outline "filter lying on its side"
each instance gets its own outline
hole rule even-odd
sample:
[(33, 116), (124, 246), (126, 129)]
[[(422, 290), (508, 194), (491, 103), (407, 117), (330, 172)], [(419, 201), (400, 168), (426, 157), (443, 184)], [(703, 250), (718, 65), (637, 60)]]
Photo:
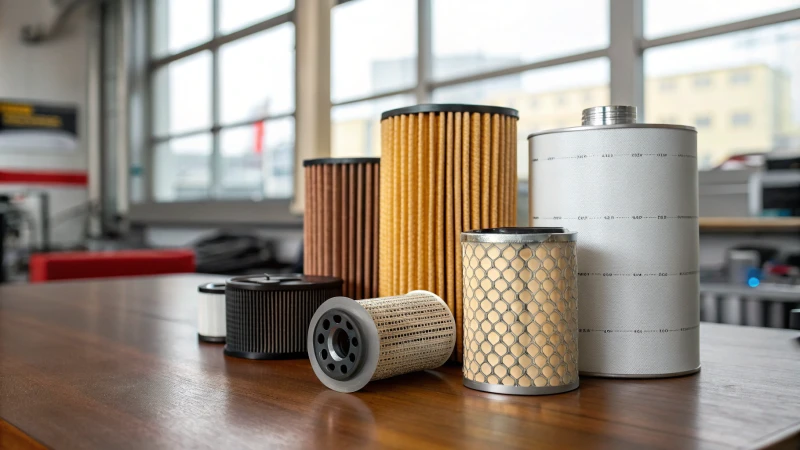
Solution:
[(225, 283), (204, 283), (198, 287), (198, 337), (200, 341), (216, 343), (225, 343), (226, 329), (225, 302)]
[(447, 303), (456, 318), (458, 336), (455, 359), (461, 361), (462, 286), (461, 279), (461, 258), (458, 242), (461, 231), (515, 225), (517, 212), (517, 142), (516, 131), (518, 112), (514, 109), (491, 106), (447, 104), (420, 105), (383, 112), (381, 123), (382, 140), (380, 212), (379, 296), (399, 295), (413, 289), (425, 289), (440, 295)]
[(445, 363), (452, 353), (456, 338), (455, 322), (449, 309), (441, 298), (427, 291), (412, 291), (405, 295), (356, 301), (345, 297), (332, 298), (323, 304), (313, 316), (307, 337), (307, 350), (314, 372), (326, 387), (341, 392), (354, 392), (365, 386), (368, 382), (416, 371), (436, 368)]
[(504, 394), (527, 395), (555, 394), (578, 388), (578, 320), (576, 234), (560, 227), (547, 228), (504, 228), (480, 230), (462, 233), (464, 298), (464, 356), (463, 367), (464, 385), (473, 389)]
[(378, 297), (378, 206), (380, 167), (380, 158), (324, 158), (305, 161), (304, 274), (341, 277), (344, 281), (343, 295), (357, 299)]
[(329, 298), (341, 295), (342, 280), (334, 277), (292, 275), (269, 275), (236, 277), (228, 280), (226, 288), (226, 313), (227, 333), (225, 351), (225, 355), (251, 359), (283, 359), (304, 357), (306, 331), (308, 327), (315, 310)]

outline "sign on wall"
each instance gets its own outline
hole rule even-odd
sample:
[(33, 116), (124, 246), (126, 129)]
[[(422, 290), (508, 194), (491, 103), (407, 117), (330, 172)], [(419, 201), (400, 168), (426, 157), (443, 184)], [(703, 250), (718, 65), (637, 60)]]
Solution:
[(0, 100), (0, 151), (5, 152), (51, 151), (58, 152), (71, 152), (76, 150), (78, 142), (77, 125), (77, 107), (9, 100)]

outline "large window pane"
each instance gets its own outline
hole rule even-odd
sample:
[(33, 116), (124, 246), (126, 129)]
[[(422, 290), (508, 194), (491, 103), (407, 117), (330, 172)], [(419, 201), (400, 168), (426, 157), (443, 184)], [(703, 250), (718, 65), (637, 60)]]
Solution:
[(212, 139), (210, 134), (202, 134), (170, 140), (159, 144), (155, 147), (154, 169), (154, 200), (167, 202), (171, 201), (196, 200), (208, 197), (211, 183), (211, 170)]
[(434, 0), (432, 29), (433, 37), (433, 74), (436, 79), (445, 79), (593, 50), (608, 47), (608, 2), (603, 0), (542, 1), (518, 0)]
[(220, 131), (220, 185), (217, 193), (220, 198), (249, 198), (253, 199), (274, 198), (290, 198), (293, 191), (292, 185), (294, 160), (294, 118), (290, 117), (282, 119), (260, 122), (250, 125), (226, 129)]
[(800, 147), (800, 33), (800, 23), (794, 22), (678, 44), (654, 48), (645, 52), (645, 113), (648, 122), (676, 123), (695, 126), (698, 130), (698, 164), (701, 169), (713, 168), (731, 155)]
[(488, 79), (483, 81), (456, 85), (435, 90), (433, 96), (434, 101), (438, 103), (457, 103), (482, 104), (511, 107), (519, 111), (520, 118), (517, 125), (518, 135), (518, 174), (521, 179), (527, 179), (528, 174), (527, 153), (527, 135), (536, 131), (581, 125), (581, 113), (584, 108), (607, 104), (609, 100), (609, 64), (607, 58), (603, 58), (531, 71), (513, 75)]
[(382, 92), (411, 87), (416, 83), (417, 26), (416, 21), (416, 0), (356, 0), (337, 6), (331, 11), (331, 66), (331, 94), (333, 102), (337, 102)]
[(380, 116), (383, 111), (415, 104), (415, 98), (411, 95), (399, 95), (378, 99), (333, 107), (331, 112), (332, 128), (332, 157), (367, 157), (380, 156), (381, 150)]
[(232, 32), (290, 11), (294, 8), (294, 0), (219, 0), (219, 31), (224, 34)]
[(212, 38), (212, 0), (154, 0), (152, 4), (152, 55), (157, 56), (163, 56), (176, 53), (206, 42)]
[(518, 110), (520, 118), (517, 124), (517, 167), (519, 182), (519, 191), (517, 209), (517, 225), (524, 226), (528, 224), (528, 152), (527, 135), (536, 131), (581, 125), (581, 111), (588, 107), (609, 104), (609, 64), (607, 58), (601, 58), (501, 77), (443, 88), (434, 91), (434, 101), (445, 103), (469, 103), (511, 107)]
[(273, 115), (286, 113), (294, 111), (294, 58), (294, 25), (290, 22), (277, 27), (222, 46), (219, 52), (220, 89), (219, 100), (221, 109), (220, 118), (223, 123), (231, 123)]
[(739, 21), (800, 7), (800, 0), (736, 0), (732, 1), (718, 0), (645, 0), (644, 13), (645, 20), (644, 27), (645, 38), (650, 39), (710, 27), (727, 23)]
[(155, 72), (153, 80), (153, 94), (152, 98), (154, 113), (153, 132), (160, 136), (197, 130), (211, 127), (211, 52), (205, 51), (171, 63)]

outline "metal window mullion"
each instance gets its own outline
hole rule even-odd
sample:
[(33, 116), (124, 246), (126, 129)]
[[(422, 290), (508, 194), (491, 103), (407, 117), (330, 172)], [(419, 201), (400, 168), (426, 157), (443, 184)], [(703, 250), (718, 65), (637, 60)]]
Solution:
[(432, 66), (433, 62), (432, 49), (432, 0), (417, 0), (417, 75), (415, 92), (417, 104), (429, 103), (431, 96)]
[[(211, 178), (208, 195), (211, 198), (218, 198), (221, 192), (221, 171), (220, 130), (219, 125), (220, 121), (219, 100), (220, 79), (219, 50), (219, 45), (212, 45), (211, 50), (212, 61), (211, 94), (212, 127), (211, 131), (212, 137), (212, 154), (209, 162)], [(218, 35), (219, 23), (219, 0), (212, 0), (212, 43), (216, 44)]]
[(610, 105), (627, 105), (636, 106), (643, 116), (644, 98), (644, 72), (642, 60), (643, 51), (640, 44), (643, 34), (643, 0), (615, 0), (609, 2), (609, 43), (608, 54), (610, 65)]
[(407, 88), (390, 91), (386, 91), (371, 95), (363, 96), (350, 99), (344, 101), (334, 102), (330, 105), (333, 107), (347, 105), (357, 103), (385, 98), (398, 95), (408, 94), (412, 94), (416, 93), (417, 89), (416, 87), (411, 87)]
[(213, 36), (211, 40), (198, 45), (173, 54), (154, 59), (150, 61), (151, 70), (164, 66), (178, 60), (206, 50), (212, 50), (226, 44), (293, 21), (294, 19), (294, 10), (271, 18), (234, 32), (228, 34), (220, 35), (217, 31), (217, 26), (218, 21), (216, 17), (218, 9), (215, 8), (213, 16), (214, 29)]
[(467, 83), (486, 80), (488, 79), (517, 74), (538, 69), (594, 59), (608, 56), (608, 49), (604, 48), (587, 52), (560, 57), (542, 61), (519, 65), (491, 71), (483, 72), (455, 78), (437, 81), (435, 80), (430, 82), (431, 89), (435, 89)]
[(642, 50), (646, 50), (655, 47), (679, 43), (726, 34), (798, 20), (800, 20), (800, 8), (796, 8), (791, 10), (720, 25), (653, 39), (642, 39), (639, 46)]

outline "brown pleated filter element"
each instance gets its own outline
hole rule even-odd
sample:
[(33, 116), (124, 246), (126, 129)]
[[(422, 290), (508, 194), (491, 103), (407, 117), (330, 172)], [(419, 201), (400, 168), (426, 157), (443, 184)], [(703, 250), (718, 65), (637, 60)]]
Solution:
[(380, 158), (325, 158), (304, 161), (305, 173), (304, 262), (304, 273), (310, 275), (334, 276), (344, 280), (343, 295), (355, 299), (373, 298), (378, 296), (378, 215), (380, 176)]
[(456, 319), (458, 335), (455, 356), (456, 361), (462, 361), (462, 261), (459, 243), (462, 230), (515, 226), (517, 203), (517, 146), (516, 131), (518, 112), (514, 109), (490, 106), (443, 104), (431, 104), (393, 110), (382, 113), (382, 164), (380, 216), (379, 295), (384, 296), (398, 295), (416, 289), (431, 291), (443, 298)]

